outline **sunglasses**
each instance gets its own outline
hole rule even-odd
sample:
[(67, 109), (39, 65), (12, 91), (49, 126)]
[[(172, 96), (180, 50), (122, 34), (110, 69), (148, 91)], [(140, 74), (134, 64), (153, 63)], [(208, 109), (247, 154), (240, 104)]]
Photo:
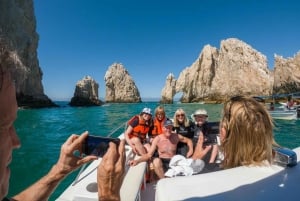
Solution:
[(184, 117), (186, 115), (184, 114), (177, 114), (176, 117)]
[(203, 115), (194, 115), (195, 118), (207, 118), (207, 116)]
[(231, 115), (232, 105), (237, 102), (239, 102), (246, 99), (245, 98), (244, 96), (233, 96), (235, 97), (231, 97), (229, 101), (227, 101), (226, 105), (229, 104), (230, 104), (229, 107), (225, 107), (228, 108), (229, 108), (228, 111), (225, 112), (225, 115), (227, 118), (229, 122), (231, 118)]

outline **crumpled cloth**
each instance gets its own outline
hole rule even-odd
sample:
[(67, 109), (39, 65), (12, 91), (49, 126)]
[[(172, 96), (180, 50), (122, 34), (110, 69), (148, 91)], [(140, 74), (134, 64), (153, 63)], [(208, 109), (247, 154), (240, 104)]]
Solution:
[(168, 170), (165, 174), (166, 177), (185, 176), (191, 176), (191, 175), (199, 173), (204, 168), (205, 164), (205, 163), (203, 160), (199, 159), (195, 160), (188, 158), (188, 159), (181, 155), (174, 155), (170, 161)]

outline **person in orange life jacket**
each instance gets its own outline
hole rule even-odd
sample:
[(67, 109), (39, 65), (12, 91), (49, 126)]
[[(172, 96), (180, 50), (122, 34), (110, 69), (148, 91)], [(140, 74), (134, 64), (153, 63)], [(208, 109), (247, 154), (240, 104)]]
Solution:
[(166, 120), (164, 123), (163, 130), (163, 134), (159, 135), (155, 137), (151, 145), (151, 147), (148, 153), (143, 155), (139, 158), (136, 160), (129, 161), (130, 166), (134, 166), (142, 162), (148, 161), (153, 155), (156, 150), (158, 151), (159, 157), (153, 159), (154, 169), (155, 172), (160, 179), (165, 177), (164, 174), (169, 168), (169, 163), (171, 159), (176, 153), (177, 146), (179, 142), (187, 143), (189, 148), (189, 152), (187, 153), (187, 157), (191, 157), (193, 153), (193, 145), (192, 140), (183, 136), (172, 131), (173, 129), (173, 122), (170, 120)]
[(165, 110), (163, 106), (158, 106), (155, 110), (155, 117), (153, 119), (153, 125), (151, 126), (148, 134), (149, 138), (149, 142), (151, 143), (156, 136), (161, 134), (164, 132), (162, 131), (164, 122), (168, 119), (165, 114)]
[[(176, 133), (188, 138), (192, 140), (193, 138), (194, 133), (193, 130), (193, 125), (186, 115), (184, 110), (182, 108), (178, 108), (180, 109), (177, 109), (174, 115), (174, 124), (173, 131), (177, 132)], [(189, 150), (187, 144), (179, 142), (177, 148), (177, 153), (186, 157)]]
[[(169, 120), (169, 118), (167, 118), (165, 114), (165, 110), (163, 106), (157, 106), (155, 110), (155, 117), (153, 119), (153, 124), (150, 128), (148, 135), (149, 139), (149, 143), (151, 144), (154, 138), (159, 135), (163, 133), (163, 125), (166, 120)], [(158, 157), (158, 154), (157, 149), (153, 155), (153, 157)]]
[[(194, 148), (195, 148), (198, 142), (200, 134), (202, 133), (204, 137), (204, 143), (207, 137), (207, 133), (204, 131), (207, 131), (207, 121), (208, 115), (206, 110), (202, 109), (199, 109), (195, 111), (191, 116), (194, 121), (194, 135), (193, 140)], [(210, 153), (210, 157), (209, 158), (209, 154), (204, 156), (200, 159), (204, 159), (204, 161), (210, 163), (214, 163), (218, 153), (218, 145), (216, 144), (212, 144), (214, 145), (208, 145), (212, 147), (212, 148), (211, 152), (207, 152)]]
[(145, 154), (150, 147), (150, 144), (146, 142), (146, 138), (150, 128), (152, 125), (152, 116), (151, 109), (149, 108), (144, 108), (140, 114), (141, 115), (136, 115), (129, 120), (128, 123), (128, 127), (125, 132), (125, 139), (127, 143), (132, 149), (136, 154), (141, 155)]

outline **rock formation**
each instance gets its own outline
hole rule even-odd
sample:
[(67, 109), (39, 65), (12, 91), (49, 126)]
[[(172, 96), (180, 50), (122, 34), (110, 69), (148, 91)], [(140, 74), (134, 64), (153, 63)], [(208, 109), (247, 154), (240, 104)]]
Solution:
[(139, 91), (134, 81), (122, 64), (118, 63), (113, 63), (109, 68), (106, 73), (104, 78), (106, 86), (106, 93), (105, 100), (106, 102), (125, 103), (130, 103), (141, 102), (141, 99)]
[(34, 14), (33, 4), (32, 0), (23, 1), (15, 0), (1, 0), (0, 5), (0, 36), (1, 44), (5, 44), (10, 49), (13, 60), (15, 71), (14, 75), (16, 82), (16, 93), (18, 105), (22, 107), (44, 107), (55, 106), (55, 104), (44, 94), (43, 87), (41, 82), (43, 73), (39, 66), (39, 62), (37, 56), (37, 49), (39, 37), (36, 31), (36, 22)]
[(99, 86), (98, 84), (94, 79), (89, 76), (85, 76), (83, 79), (77, 82), (73, 98), (72, 98), (70, 103), (68, 103), (72, 106), (98, 106), (102, 104), (98, 97), (98, 90)]
[[(220, 50), (209, 45), (205, 46), (200, 54), (199, 58), (189, 67), (188, 67), (181, 72), (176, 82), (176, 89), (175, 94), (179, 92), (183, 92), (181, 102), (196, 102), (205, 100), (214, 101), (223, 101), (231, 96), (238, 95), (248, 95), (253, 96), (260, 95), (269, 95), (272, 93), (273, 79), (273, 73), (268, 69), (266, 56), (265, 56), (247, 44), (237, 39), (233, 39), (222, 40)], [(171, 93), (163, 90), (162, 95), (162, 100), (166, 103), (172, 102), (172, 100), (166, 99), (166, 94)]]
[(167, 76), (165, 86), (162, 91), (162, 97), (161, 102), (164, 103), (170, 104), (173, 103), (173, 98), (176, 93), (176, 80), (173, 74), (171, 73)]
[(274, 84), (273, 93), (276, 94), (284, 94), (298, 92), (300, 91), (300, 52), (299, 52), (292, 58), (288, 58), (286, 59), (281, 56), (275, 55), (274, 77)]

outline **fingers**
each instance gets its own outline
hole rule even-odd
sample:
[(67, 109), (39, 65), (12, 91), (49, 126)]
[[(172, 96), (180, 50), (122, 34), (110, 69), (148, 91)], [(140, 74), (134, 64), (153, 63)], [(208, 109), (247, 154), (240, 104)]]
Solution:
[(202, 132), (200, 130), (200, 136), (199, 134), (198, 142), (197, 143), (202, 145), (204, 140), (204, 137)]
[(211, 145), (207, 146), (202, 150), (203, 155), (205, 155), (209, 152), (212, 147)]
[(117, 150), (117, 145), (115, 143), (111, 142), (109, 143), (109, 147), (107, 151), (102, 158), (102, 163), (104, 163), (108, 165), (108, 164), (111, 165), (115, 164), (117, 160), (118, 154), (116, 148)]
[(98, 158), (97, 156), (90, 155), (92, 156), (87, 156), (77, 161), (77, 165), (79, 165), (79, 166), (92, 161), (95, 160), (99, 159)]
[(118, 148), (119, 156), (118, 164), (119, 163), (124, 164), (125, 162), (126, 157), (125, 154), (125, 140), (121, 140)]
[(82, 147), (81, 146), (85, 139), (88, 135), (88, 131), (83, 132), (80, 136), (75, 134), (73, 134), (69, 137), (65, 143), (65, 145), (69, 146), (69, 149), (73, 151), (78, 149)]
[(138, 163), (134, 160), (130, 160), (129, 162), (128, 160), (128, 164), (131, 166), (134, 166)]

